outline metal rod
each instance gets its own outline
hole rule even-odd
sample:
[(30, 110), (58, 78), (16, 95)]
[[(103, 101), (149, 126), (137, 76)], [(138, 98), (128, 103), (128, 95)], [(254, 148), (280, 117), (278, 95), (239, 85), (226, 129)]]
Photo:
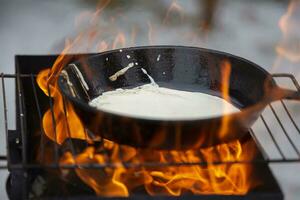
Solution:
[[(4, 118), (4, 126), (6, 138), (6, 145), (7, 155), (9, 158), (9, 154), (8, 143), (9, 143), (8, 138), (8, 119), (7, 114), (8, 108), (7, 110), (6, 96), (5, 85), (4, 76), (5, 75), (1, 74), (2, 83), (2, 87), (3, 101)], [(6, 159), (7, 161), (7, 158)]]
[(18, 97), (16, 97), (18, 100), (19, 107), (20, 127), (22, 142), (21, 140), (22, 148), (22, 163), (25, 164), (26, 164), (27, 160), (27, 144), (26, 135), (27, 137), (25, 126), (25, 122), (26, 122), (24, 118), (24, 112), (23, 101), (23, 97), (21, 89), (20, 75), (21, 74), (17, 73), (16, 80), (16, 85)]
[(290, 74), (290, 78), (291, 78), (294, 84), (298, 91), (300, 91), (300, 85), (297, 80), (294, 76)]
[(75, 165), (76, 163), (75, 155), (76, 155), (74, 144), (72, 140), (70, 128), (68, 120), (67, 110), (66, 108), (66, 104), (65, 97), (63, 97), (63, 105), (64, 115), (66, 120), (67, 128), (67, 132), (68, 136), (70, 139), (69, 141), (71, 153), (74, 161), (75, 161)]
[(289, 118), (299, 134), (300, 134), (300, 129), (298, 125), (297, 125), (295, 121), (292, 117), (289, 111), (288, 110), (287, 106), (286, 105), (282, 99), (281, 101), (281, 105), (282, 103), (283, 107), (285, 110)]
[(296, 146), (292, 141), (286, 130), (283, 125), (274, 109), (272, 105), (270, 103), (269, 105), (271, 109), (271, 110), (280, 126), (288, 140), (292, 146), (294, 150), (297, 154), (300, 159), (300, 153)]
[(2, 72), (1, 76), (5, 78), (18, 78), (16, 77), (25, 78), (29, 78), (33, 75), (35, 77), (38, 75), (36, 74), (18, 74), (20, 75), (14, 74), (3, 74)]
[(272, 74), (272, 77), (282, 78), (283, 77), (290, 78), (294, 84), (298, 91), (300, 91), (300, 85), (294, 75), (285, 73), (280, 73), (276, 74)]
[[(80, 168), (91, 169), (108, 168), (106, 167), (113, 168), (125, 167), (129, 168), (152, 167), (158, 167), (181, 166), (194, 166), (221, 165), (244, 164), (256, 165), (257, 164), (281, 163), (298, 163), (300, 159), (287, 159), (284, 161), (281, 159), (275, 159), (269, 160), (267, 163), (265, 160), (261, 159), (258, 159), (254, 160), (246, 160), (232, 161), (228, 161), (218, 162), (220, 161), (212, 162), (164, 162), (166, 163), (160, 162), (155, 162), (135, 163), (123, 162), (121, 166), (120, 163), (114, 163), (110, 162), (102, 164), (99, 163), (91, 164), (84, 163), (75, 165), (73, 164), (60, 164), (59, 166), (56, 164), (48, 164), (44, 165), (34, 164), (25, 164), (27, 165), (18, 164), (10, 165), (10, 169), (24, 169), (22, 168), (39, 169), (49, 168), (58, 169), (75, 169)], [(0, 169), (2, 167), (2, 169), (7, 169), (7, 166), (1, 166), (0, 165)]]
[[(27, 121), (25, 117), (25, 111), (24, 100), (22, 92), (22, 87), (20, 77), (20, 73), (16, 73), (16, 88), (17, 94), (16, 99), (17, 97), (19, 107), (18, 108), (19, 120), (19, 124), (21, 133), (21, 137), (22, 157), (22, 164), (23, 166), (27, 164), (27, 134), (26, 123)], [(23, 178), (19, 181), (22, 181), (22, 199), (29, 199), (27, 198), (28, 196), (28, 180), (27, 178)], [(17, 72), (19, 72), (19, 66), (17, 62), (16, 64), (16, 68)], [(27, 175), (27, 170), (24, 170), (24, 175)]]
[(44, 145), (45, 143), (45, 134), (43, 129), (42, 116), (40, 105), (38, 98), (37, 93), (35, 82), (35, 79), (32, 73), (31, 76), (31, 80), (34, 96), (36, 108), (38, 112), (39, 121), (41, 134), (40, 146), (41, 152), (41, 162), (44, 163), (44, 159), (45, 149)]
[(53, 105), (52, 100), (50, 88), (49, 83), (47, 83), (48, 98), (49, 102), (50, 110), (52, 118), (52, 125), (54, 132), (55, 142), (53, 143), (54, 145), (54, 149), (55, 153), (54, 158), (57, 166), (59, 162), (59, 156), (57, 138), (56, 121), (54, 113)]
[(269, 160), (269, 158), (266, 152), (257, 138), (253, 130), (251, 128), (249, 131), (252, 137), (253, 138), (255, 143), (258, 147), (262, 154), (263, 158), (267, 161)]
[(274, 137), (270, 129), (265, 120), (263, 116), (262, 115), (260, 116), (267, 130), (267, 132), (268, 132), (276, 147), (280, 155), (282, 156), (283, 160), (287, 160), (286, 159), (283, 153)]

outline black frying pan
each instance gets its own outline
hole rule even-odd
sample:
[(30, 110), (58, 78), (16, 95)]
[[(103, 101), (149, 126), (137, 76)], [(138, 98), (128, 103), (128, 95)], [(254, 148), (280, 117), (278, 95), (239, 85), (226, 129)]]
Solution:
[[(61, 92), (73, 105), (78, 115), (88, 130), (94, 134), (98, 134), (107, 139), (123, 144), (144, 148), (173, 149), (201, 148), (228, 142), (239, 139), (247, 134), (249, 129), (259, 116), (267, 104), (278, 99), (300, 99), (300, 92), (282, 89), (277, 86), (269, 73), (257, 65), (247, 60), (225, 53), (212, 50), (190, 47), (168, 46), (154, 46), (150, 47), (138, 47), (106, 52), (91, 56), (70, 64), (65, 67), (58, 81)], [(222, 64), (219, 64), (225, 60), (229, 61), (232, 67), (230, 77), (230, 85), (229, 89), (232, 104), (241, 109), (240, 112), (213, 118), (186, 120), (159, 120), (130, 117), (102, 111), (88, 105), (89, 101), (107, 91), (119, 88), (128, 88), (149, 83), (149, 78), (142, 72), (141, 68), (145, 68), (158, 84), (162, 86), (181, 90), (206, 92), (213, 95), (220, 96)], [(138, 66), (133, 67), (115, 81), (108, 80), (110, 76), (126, 66), (131, 62), (138, 63)], [(219, 133), (225, 116), (227, 120), (227, 131)], [(160, 54), (160, 60), (156, 60)], [(130, 54), (130, 59), (126, 56)]]

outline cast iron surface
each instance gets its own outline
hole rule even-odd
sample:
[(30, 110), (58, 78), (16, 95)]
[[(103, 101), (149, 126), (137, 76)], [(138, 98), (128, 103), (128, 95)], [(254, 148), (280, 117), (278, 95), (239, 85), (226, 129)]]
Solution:
[[(225, 53), (212, 50), (190, 47), (166, 46), (154, 46), (150, 47), (138, 47), (106, 52), (84, 58), (65, 67), (68, 77), (61, 75), (58, 82), (61, 92), (73, 103), (77, 113), (86, 126), (92, 133), (100, 135), (115, 142), (143, 148), (177, 149), (202, 148), (232, 141), (244, 136), (269, 102), (282, 98), (299, 98), (299, 93), (292, 91), (283, 90), (277, 87), (270, 74), (256, 64), (242, 58)], [(223, 61), (228, 61), (231, 65), (230, 83), (229, 90), (232, 103), (242, 111), (240, 112), (224, 116), (210, 118), (187, 120), (163, 120), (129, 117), (96, 109), (88, 105), (89, 101), (105, 92), (119, 88), (135, 87), (150, 82), (148, 77), (142, 72), (141, 68), (145, 69), (160, 86), (189, 91), (199, 91), (219, 96), (222, 85)], [(138, 65), (129, 69), (126, 73), (114, 81), (109, 80), (109, 77), (128, 65), (130, 63), (138, 63)], [(220, 131), (224, 117), (228, 119), (227, 125), (228, 129), (220, 135)], [(84, 85), (88, 84), (88, 90)]]

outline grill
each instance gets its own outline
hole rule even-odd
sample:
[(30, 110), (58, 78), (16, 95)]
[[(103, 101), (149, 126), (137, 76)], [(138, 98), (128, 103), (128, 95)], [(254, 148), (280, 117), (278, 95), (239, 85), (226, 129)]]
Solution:
[[(43, 94), (37, 85), (35, 80), (36, 76), (39, 71), (52, 65), (57, 57), (56, 55), (48, 56), (16, 56), (16, 74), (0, 74), (2, 86), (1, 90), (1, 94), (3, 98), (5, 131), (7, 142), (7, 156), (0, 156), (1, 160), (7, 160), (7, 165), (0, 165), (1, 169), (9, 169), (10, 173), (7, 183), (7, 190), (8, 194), (11, 199), (37, 199), (42, 197), (48, 199), (63, 199), (67, 197), (71, 199), (94, 199), (103, 198), (95, 196), (93, 190), (85, 185), (78, 179), (75, 183), (71, 183), (58, 177), (53, 177), (52, 174), (59, 170), (83, 168), (88, 169), (101, 169), (106, 167), (117, 168), (120, 164), (111, 162), (100, 164), (80, 164), (68, 165), (59, 163), (59, 159), (63, 152), (67, 150), (71, 151), (72, 155), (76, 155), (81, 148), (88, 147), (89, 143), (76, 140), (68, 140), (61, 147), (56, 143), (49, 141), (43, 132), (42, 123), (42, 117), (45, 111), (50, 108), (52, 112), (53, 127), (55, 127), (56, 120), (53, 111), (53, 100)], [(260, 120), (263, 126), (260, 131), (266, 132), (268, 139), (267, 144), (275, 148), (279, 155), (274, 158), (266, 151), (264, 145), (257, 136), (260, 133), (252, 129), (248, 137), (242, 139), (241, 143), (252, 143), (256, 145), (257, 153), (256, 159), (239, 161), (235, 160), (225, 162), (220, 159), (208, 164), (222, 164), (229, 165), (234, 164), (254, 166), (253, 176), (260, 180), (262, 184), (252, 189), (249, 193), (245, 195), (245, 199), (283, 199), (283, 194), (268, 166), (271, 163), (283, 163), (300, 162), (300, 158), (299, 145), (291, 138), (292, 133), (286, 128), (287, 122), (283, 121), (278, 114), (278, 106), (269, 105), (271, 116), (281, 130), (282, 135), (275, 134), (268, 122), (269, 116), (261, 115)], [(185, 195), (180, 197), (158, 196), (150, 196), (141, 190), (134, 193), (128, 199), (229, 199), (240, 199), (242, 196), (218, 195)], [(14, 112), (7, 108), (6, 83), (9, 80), (13, 80), (16, 85), (16, 130), (8, 130), (8, 113)], [(126, 162), (122, 162), (123, 166), (127, 168), (137, 168), (143, 166), (153, 166), (157, 167), (176, 166), (199, 165), (206, 166), (208, 162), (199, 162), (195, 163), (187, 162), (169, 162), (165, 163), (155, 162), (136, 163)], [(299, 135), (300, 131), (285, 101), (280, 101), (279, 104), (286, 114), (289, 122), (295, 129)], [(292, 74), (277, 74), (273, 76), (277, 79), (283, 78), (291, 80), (295, 87), (300, 91), (300, 85)], [(287, 143), (296, 156), (290, 158), (284, 151)], [(43, 164), (49, 154), (54, 162)], [(40, 160), (43, 162), (36, 162), (36, 152), (40, 152)], [(50, 155), (47, 148), (51, 146), (53, 150)], [(74, 59), (82, 55), (69, 55)], [(96, 145), (100, 146), (104, 144), (100, 140)], [(284, 147), (280, 139), (286, 141)], [(118, 155), (122, 161), (123, 155)], [(109, 153), (103, 150), (103, 154)], [(38, 145), (39, 149), (35, 149)]]

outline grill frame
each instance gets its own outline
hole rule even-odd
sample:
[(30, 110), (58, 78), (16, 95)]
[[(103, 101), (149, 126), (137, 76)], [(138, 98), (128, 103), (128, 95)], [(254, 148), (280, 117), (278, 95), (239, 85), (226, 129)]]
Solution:
[[(28, 120), (26, 114), (26, 105), (23, 87), (29, 87), (24, 85), (24, 80), (31, 83), (31, 87), (33, 92), (35, 101), (33, 106), (36, 106), (40, 123), (42, 117), (43, 111), (40, 107), (40, 101), (37, 94), (38, 90), (37, 86), (35, 83), (36, 73), (42, 69), (40, 66), (36, 66), (36, 63), (42, 63), (42, 60), (47, 60), (48, 64), (44, 63), (44, 68), (50, 67), (55, 60), (57, 56), (55, 55), (49, 56), (16, 56), (16, 74), (0, 74), (2, 86), (1, 91), (3, 95), (5, 132), (7, 141), (7, 155), (0, 156), (0, 160), (7, 160), (8, 161), (7, 165), (0, 165), (0, 169), (8, 169), (16, 175), (12, 178), (20, 177), (19, 181), (23, 188), (19, 195), (21, 195), (26, 198), (28, 184), (27, 173), (30, 171), (38, 170), (47, 168), (56, 169), (60, 169), (64, 168), (69, 169), (73, 169), (77, 167), (88, 168), (118, 167), (113, 163), (108, 163), (104, 165), (83, 165), (58, 165), (59, 152), (59, 148), (54, 142), (54, 146), (56, 163), (49, 165), (32, 164), (28, 162), (28, 141), (27, 124)], [(221, 161), (209, 163), (205, 162), (195, 163), (163, 163), (168, 166), (173, 165), (196, 165), (219, 164), (231, 164), (235, 163), (244, 164), (254, 164), (267, 166), (271, 163), (285, 163), (300, 162), (300, 153), (282, 124), (274, 108), (270, 104), (270, 108), (278, 121), (280, 123), (284, 133), (288, 139), (292, 146), (296, 150), (298, 157), (297, 159), (287, 159), (281, 150), (280, 146), (274, 137), (271, 130), (263, 116), (261, 118), (274, 144), (282, 157), (281, 159), (271, 159), (260, 145), (254, 133), (250, 132), (263, 156), (258, 156), (256, 160), (242, 161), (233, 161), (227, 162)], [(16, 86), (16, 130), (8, 130), (8, 120), (7, 113), (9, 113), (6, 102), (5, 80), (10, 79), (15, 80)], [(298, 91), (300, 91), (300, 85), (292, 74), (277, 74), (273, 76), (278, 79), (283, 77), (291, 79)], [(281, 103), (298, 132), (300, 134), (299, 128), (295, 122), (285, 103), (281, 99)], [(125, 167), (156, 166), (162, 163), (145, 163), (134, 166), (130, 163), (122, 163)], [(69, 55), (71, 60), (83, 56), (88, 56), (86, 55)], [(71, 139), (70, 146), (71, 144), (70, 150), (74, 153), (74, 145)], [(52, 105), (52, 99), (48, 97), (48, 103), (51, 109)], [(41, 142), (43, 143), (45, 139), (42, 133)], [(280, 190), (276, 182), (274, 188)], [(24, 70), (24, 66), (28, 66), (29, 69)], [(32, 71), (32, 73), (26, 73), (26, 70)], [(8, 182), (13, 181), (11, 176)], [(43, 132), (42, 127), (39, 131)], [(42, 148), (45, 145), (41, 145)]]

